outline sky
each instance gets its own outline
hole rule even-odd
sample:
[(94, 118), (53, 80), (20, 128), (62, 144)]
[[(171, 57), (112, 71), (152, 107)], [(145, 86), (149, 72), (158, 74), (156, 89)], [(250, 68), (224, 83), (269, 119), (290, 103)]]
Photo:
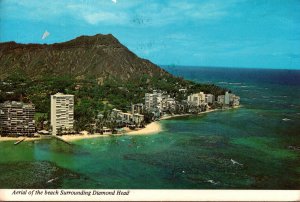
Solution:
[(19, 43), (45, 43), (49, 44), (67, 41), (82, 35), (106, 34), (111, 33), (124, 45), (139, 56), (150, 60), (159, 65), (205, 66), (294, 69), (300, 69), (300, 0), (294, 0), (41, 0), (0, 0), (0, 42), (15, 41)]

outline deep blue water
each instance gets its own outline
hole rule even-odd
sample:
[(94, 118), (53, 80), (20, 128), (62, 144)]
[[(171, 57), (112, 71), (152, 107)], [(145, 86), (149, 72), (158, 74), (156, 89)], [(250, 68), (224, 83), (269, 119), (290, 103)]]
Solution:
[(208, 83), (224, 82), (227, 83), (237, 82), (263, 84), (268, 84), (289, 85), (287, 86), (294, 85), (300, 85), (300, 70), (276, 69), (268, 69), (246, 68), (236, 68), (204, 67), (199, 67), (177, 66), (164, 66), (163, 68), (173, 74), (178, 76), (182, 76), (188, 79)]

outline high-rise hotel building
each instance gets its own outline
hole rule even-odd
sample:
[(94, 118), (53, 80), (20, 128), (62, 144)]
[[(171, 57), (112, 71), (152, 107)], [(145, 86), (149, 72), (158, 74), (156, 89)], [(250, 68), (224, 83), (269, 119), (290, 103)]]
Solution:
[(145, 96), (145, 109), (149, 111), (150, 110), (157, 108), (157, 109), (161, 110), (162, 106), (162, 93), (155, 90), (153, 90), (153, 93), (146, 93)]
[(15, 136), (19, 136), (23, 135), (30, 136), (34, 134), (35, 132), (35, 120), (34, 122), (35, 106), (32, 104), (28, 104), (20, 102), (12, 101), (13, 102), (7, 101), (5, 102), (0, 104), (0, 134), (4, 135)]
[(52, 135), (57, 135), (61, 130), (61, 132), (66, 131), (73, 130), (74, 118), (74, 95), (70, 95), (59, 93), (58, 93), (54, 95), (51, 95), (51, 117)]

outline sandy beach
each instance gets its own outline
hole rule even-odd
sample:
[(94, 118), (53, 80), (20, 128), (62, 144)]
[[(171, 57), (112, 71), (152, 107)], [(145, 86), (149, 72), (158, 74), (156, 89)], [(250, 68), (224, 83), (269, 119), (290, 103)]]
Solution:
[[(102, 137), (108, 137), (109, 135), (94, 134), (90, 135), (83, 135), (77, 134), (79, 135), (68, 135), (58, 136), (62, 139), (66, 141), (74, 141), (82, 139), (86, 139)], [(25, 138), (24, 142), (25, 141), (33, 141), (45, 139), (42, 137), (33, 137), (35, 138), (29, 137), (0, 137), (0, 142), (5, 141), (17, 141), (21, 140)]]
[(197, 113), (199, 114), (203, 114), (213, 112), (221, 110), (219, 109), (211, 109), (203, 112)]
[(147, 125), (145, 126), (147, 127), (137, 130), (132, 131), (125, 133), (128, 135), (143, 135), (157, 133), (161, 131), (162, 131), (162, 129), (161, 124), (157, 121), (151, 123)]
[(17, 141), (21, 140), (25, 138), (24, 142), (25, 141), (33, 141), (42, 139), (39, 137), (0, 137), (0, 142), (3, 141)]

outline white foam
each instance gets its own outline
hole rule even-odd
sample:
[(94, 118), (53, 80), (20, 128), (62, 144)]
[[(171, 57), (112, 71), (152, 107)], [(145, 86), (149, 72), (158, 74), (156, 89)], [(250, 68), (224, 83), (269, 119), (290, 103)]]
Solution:
[(228, 84), (237, 85), (241, 85), (243, 83), (230, 83)]
[(59, 178), (57, 177), (52, 179), (51, 179), (47, 181), (47, 183), (51, 183)]
[(236, 164), (241, 166), (244, 165), (240, 163), (232, 159), (231, 158), (231, 162), (234, 164)]
[(218, 182), (216, 182), (213, 180), (208, 180), (206, 181), (212, 184), (218, 184)]

